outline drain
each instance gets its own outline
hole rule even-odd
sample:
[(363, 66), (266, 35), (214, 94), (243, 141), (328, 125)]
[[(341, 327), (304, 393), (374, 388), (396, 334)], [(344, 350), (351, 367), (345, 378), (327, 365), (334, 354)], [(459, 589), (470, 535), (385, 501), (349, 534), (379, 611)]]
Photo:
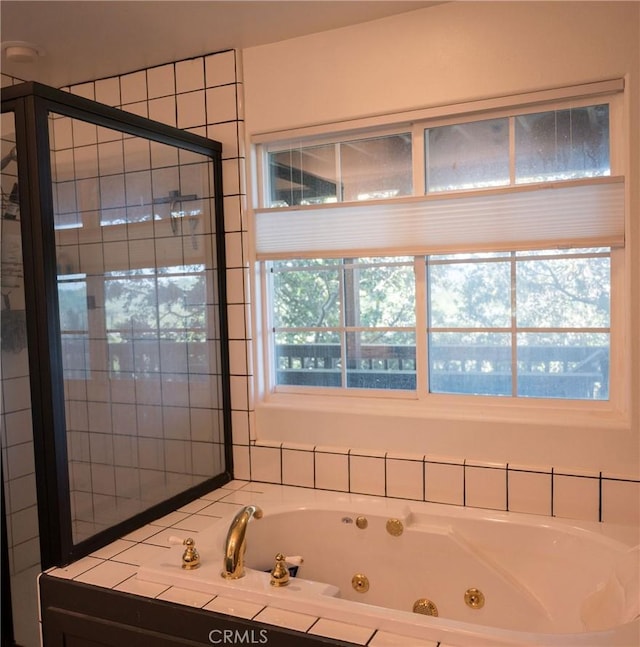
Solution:
[(413, 606), (413, 612), (429, 616), (438, 617), (438, 610), (436, 605), (430, 600), (426, 598), (421, 598), (416, 601)]

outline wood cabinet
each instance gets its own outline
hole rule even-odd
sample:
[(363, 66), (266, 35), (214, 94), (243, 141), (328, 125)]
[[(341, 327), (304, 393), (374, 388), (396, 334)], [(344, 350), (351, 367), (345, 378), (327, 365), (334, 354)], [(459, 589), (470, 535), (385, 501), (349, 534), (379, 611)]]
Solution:
[(102, 588), (45, 575), (40, 578), (40, 596), (42, 619), (43, 647), (196, 647), (216, 645), (222, 646), (305, 647), (339, 646), (353, 647), (352, 643), (316, 636), (266, 624)]

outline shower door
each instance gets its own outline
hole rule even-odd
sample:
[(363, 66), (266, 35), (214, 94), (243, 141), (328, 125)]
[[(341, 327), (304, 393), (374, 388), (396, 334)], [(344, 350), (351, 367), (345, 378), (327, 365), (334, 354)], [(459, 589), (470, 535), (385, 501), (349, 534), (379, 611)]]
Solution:
[(15, 91), (24, 105), (17, 133), (24, 141), (30, 161), (27, 235), (30, 246), (25, 255), (25, 281), (32, 300), (27, 302), (30, 354), (35, 356), (34, 423), (41, 534), (50, 540), (43, 552), (43, 566), (65, 563), (231, 479), (231, 468), (225, 303), (224, 260), (220, 144), (36, 84), (24, 84), (31, 87)]

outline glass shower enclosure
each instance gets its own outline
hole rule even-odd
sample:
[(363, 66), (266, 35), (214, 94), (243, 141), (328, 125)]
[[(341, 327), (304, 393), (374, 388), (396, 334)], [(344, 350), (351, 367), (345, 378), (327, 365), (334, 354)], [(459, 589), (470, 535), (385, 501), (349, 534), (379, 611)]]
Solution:
[(221, 147), (220, 143), (35, 83), (26, 83), (2, 89), (3, 134), (3, 172), (2, 309), (2, 350), (24, 339), (25, 387), (29, 391), (41, 561), (42, 568), (65, 564), (231, 479), (232, 467), (225, 293)]

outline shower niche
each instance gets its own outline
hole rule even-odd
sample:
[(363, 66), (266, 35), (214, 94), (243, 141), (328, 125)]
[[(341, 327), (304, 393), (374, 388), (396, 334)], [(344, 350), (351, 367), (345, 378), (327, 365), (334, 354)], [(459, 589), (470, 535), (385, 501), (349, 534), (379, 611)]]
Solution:
[(225, 291), (221, 147), (220, 143), (35, 83), (26, 83), (2, 89), (3, 212), (2, 217), (2, 349), (8, 354), (24, 345), (27, 350), (41, 561), (42, 568), (69, 562), (231, 480), (232, 466)]

